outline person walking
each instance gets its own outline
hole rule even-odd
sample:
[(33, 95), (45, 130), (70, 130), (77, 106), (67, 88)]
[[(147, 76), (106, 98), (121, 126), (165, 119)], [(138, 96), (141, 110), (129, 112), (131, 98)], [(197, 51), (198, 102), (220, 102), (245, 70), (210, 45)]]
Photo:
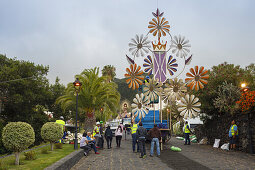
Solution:
[(134, 119), (131, 123), (131, 129), (132, 143), (133, 152), (135, 152), (135, 147), (137, 144), (137, 152), (139, 152), (139, 145), (137, 141), (136, 133), (138, 128), (138, 124), (135, 123), (135, 121)]
[(161, 141), (161, 132), (157, 126), (157, 124), (154, 124), (154, 126), (148, 133), (150, 138), (152, 139), (151, 142), (150, 156), (152, 157), (154, 152), (154, 143), (156, 143), (157, 156), (159, 157), (160, 155), (160, 150), (159, 141)]
[(111, 147), (112, 139), (113, 135), (111, 129), (110, 130), (110, 125), (108, 125), (105, 132), (105, 137), (107, 144), (108, 149), (112, 148)]
[(238, 128), (236, 124), (235, 125), (235, 120), (232, 120), (230, 129), (229, 130), (230, 145), (230, 150), (233, 149), (237, 148), (236, 147), (236, 144), (238, 140), (238, 134), (239, 136), (238, 132)]
[(122, 134), (123, 130), (121, 126), (122, 125), (119, 125), (117, 129), (115, 131), (116, 141), (117, 147), (120, 147), (122, 136), (123, 132)]
[(90, 149), (91, 149), (89, 145), (88, 146), (88, 141), (86, 137), (87, 136), (87, 132), (86, 134), (84, 131), (83, 136), (80, 142), (80, 148), (84, 150), (84, 156), (87, 156)]
[(142, 122), (139, 123), (139, 128), (137, 130), (137, 134), (136, 132), (138, 143), (139, 141), (139, 146), (141, 155), (140, 158), (145, 158), (146, 156), (145, 142), (147, 133), (147, 131), (143, 126)]
[(101, 123), (97, 122), (95, 127), (93, 131), (93, 137), (95, 138), (96, 144), (95, 142), (96, 148), (99, 148), (98, 144), (100, 135), (100, 130), (99, 126), (100, 128), (100, 124)]
[(190, 134), (191, 131), (187, 121), (185, 123), (184, 133), (185, 137), (185, 144), (183, 145), (190, 145), (190, 136), (189, 138)]

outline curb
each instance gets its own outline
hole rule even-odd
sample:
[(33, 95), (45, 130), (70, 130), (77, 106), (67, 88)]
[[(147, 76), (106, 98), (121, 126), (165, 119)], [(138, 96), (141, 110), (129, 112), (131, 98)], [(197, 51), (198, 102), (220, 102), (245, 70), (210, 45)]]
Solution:
[(56, 162), (50, 166), (44, 169), (45, 170), (65, 170), (69, 169), (68, 170), (72, 168), (83, 156), (83, 149), (78, 149), (80, 150), (75, 151), (63, 158)]

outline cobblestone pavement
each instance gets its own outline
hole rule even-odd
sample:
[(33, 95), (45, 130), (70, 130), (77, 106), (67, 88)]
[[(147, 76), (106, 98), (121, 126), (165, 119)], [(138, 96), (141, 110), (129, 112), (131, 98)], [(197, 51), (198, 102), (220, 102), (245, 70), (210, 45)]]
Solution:
[[(99, 150), (100, 154), (96, 155), (92, 150), (87, 157), (83, 157), (72, 169), (73, 170), (96, 170), (98, 169), (103, 170), (107, 169), (112, 170), (142, 170), (153, 169), (151, 170), (157, 169), (166, 170), (170, 169), (167, 164), (163, 163), (158, 157), (150, 157), (149, 154), (148, 146), (147, 149), (147, 156), (145, 159), (139, 158), (140, 154), (136, 153), (133, 153), (132, 148), (131, 142), (131, 138), (129, 135), (126, 140), (122, 138), (121, 145), (120, 149), (116, 147), (116, 142), (114, 137), (113, 140), (112, 147), (111, 149), (107, 149)], [(106, 142), (105, 145), (106, 147)]]
[[(149, 157), (149, 144), (146, 145), (147, 149), (147, 157), (144, 159), (139, 158), (140, 155), (137, 153), (133, 153), (131, 147), (131, 138), (129, 135), (127, 140), (122, 139), (121, 147), (117, 149), (116, 145), (115, 138), (113, 138), (113, 148), (109, 149), (99, 150), (100, 154), (96, 155), (91, 151), (88, 157), (83, 157), (71, 170), (81, 170), (86, 169), (97, 170), (95, 169), (123, 170), (134, 169), (132, 170), (149, 169), (156, 169), (165, 170), (169, 169), (184, 170), (188, 169), (194, 170), (221, 169), (255, 169), (255, 156), (247, 153), (239, 152), (224, 151), (220, 149), (216, 149), (211, 146), (207, 145), (200, 145), (196, 144), (188, 145), (183, 145), (183, 141), (177, 140), (176, 138), (172, 138), (168, 144), (164, 145), (164, 149), (161, 153), (160, 158), (156, 157)], [(170, 150), (170, 146), (176, 146), (181, 148), (183, 150), (180, 152), (174, 152)]]
[[(244, 170), (248, 169), (255, 170), (255, 155), (250, 155), (252, 154), (245, 153), (238, 151), (227, 151), (216, 148), (214, 148), (210, 145), (197, 145), (199, 144), (184, 145), (183, 146), (184, 142), (176, 139), (177, 138), (172, 138), (168, 144), (163, 147), (165, 147), (161, 157), (162, 161), (170, 165), (173, 169), (187, 169), (187, 168), (188, 167), (184, 168), (184, 166), (180, 166), (183, 162), (183, 165), (190, 167), (188, 169), (195, 169), (192, 165), (188, 165), (182, 160), (189, 159), (195, 161), (202, 166), (207, 167), (211, 169), (239, 169)], [(173, 152), (169, 150), (170, 146), (176, 146), (181, 148), (183, 150), (180, 152)], [(182, 158), (183, 159), (178, 159), (178, 157)]]

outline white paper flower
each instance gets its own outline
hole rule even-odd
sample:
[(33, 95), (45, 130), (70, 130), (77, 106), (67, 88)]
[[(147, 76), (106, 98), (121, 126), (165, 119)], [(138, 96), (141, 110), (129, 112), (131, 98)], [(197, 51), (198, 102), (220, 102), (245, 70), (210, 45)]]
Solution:
[(135, 117), (139, 116), (140, 120), (143, 116), (144, 118), (147, 113), (148, 115), (149, 109), (149, 105), (150, 101), (149, 101), (147, 96), (145, 96), (142, 92), (139, 96), (139, 94), (136, 94), (136, 96), (133, 100), (134, 103), (131, 104), (132, 109), (132, 113), (133, 113)]
[(177, 37), (178, 36), (174, 36), (173, 40), (172, 38), (172, 43), (170, 47), (172, 49), (172, 53), (176, 54), (177, 57), (182, 57), (180, 58), (187, 56), (187, 54), (191, 51), (188, 49), (192, 46), (189, 44), (188, 45), (189, 41), (190, 40), (185, 40), (185, 37), (180, 35)]
[(149, 82), (146, 82), (144, 88), (143, 87), (144, 95), (148, 96), (148, 97), (151, 102), (155, 102), (153, 101), (158, 100), (158, 96), (161, 91), (162, 93), (162, 89), (161, 86), (163, 85), (161, 81), (160, 83), (157, 78), (155, 81), (154, 79), (150, 79)]
[(196, 117), (200, 111), (200, 109), (201, 103), (200, 103), (198, 98), (193, 95), (190, 95), (188, 94), (184, 97), (182, 97), (180, 103), (178, 103), (178, 111), (179, 111), (181, 116), (184, 116), (185, 120), (187, 118), (192, 118), (193, 116)]
[(166, 88), (164, 90), (166, 94), (167, 92), (169, 97), (168, 100), (170, 101), (174, 101), (178, 100), (182, 97), (184, 96), (187, 91), (187, 89), (185, 85), (185, 84), (182, 79), (175, 78), (174, 80), (170, 79), (168, 83), (166, 83)]
[(142, 56), (142, 57), (146, 54), (144, 53), (148, 53), (149, 51), (148, 49), (150, 48), (150, 44), (151, 42), (149, 41), (147, 36), (144, 37), (143, 35), (144, 34), (140, 35), (140, 38), (137, 34), (134, 40), (134, 38), (131, 39), (132, 42), (128, 44), (130, 48), (129, 49), (129, 50), (133, 56), (137, 57)]

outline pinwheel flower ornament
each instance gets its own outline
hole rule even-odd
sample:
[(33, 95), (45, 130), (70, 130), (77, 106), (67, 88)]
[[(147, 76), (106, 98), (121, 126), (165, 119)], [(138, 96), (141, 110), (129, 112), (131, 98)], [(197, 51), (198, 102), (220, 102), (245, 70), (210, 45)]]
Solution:
[(201, 105), (201, 103), (200, 103), (198, 98), (193, 95), (190, 96), (188, 93), (185, 97), (182, 97), (180, 103), (177, 104), (178, 108), (178, 112), (179, 111), (181, 116), (184, 116), (185, 120), (187, 118), (192, 118), (194, 115), (194, 117), (198, 115), (198, 112), (200, 112), (200, 108), (199, 108)]
[(148, 28), (151, 30), (148, 32), (153, 34), (153, 36), (157, 36), (158, 34), (158, 38), (159, 37), (163, 36), (161, 35), (166, 36), (166, 32), (167, 34), (170, 30), (169, 31), (170, 27), (170, 26), (167, 20), (163, 17), (164, 18), (158, 17), (157, 18), (153, 18), (152, 21), (149, 22), (149, 24)]
[(149, 105), (150, 101), (149, 101), (147, 96), (145, 96), (142, 92), (139, 96), (139, 94), (136, 94), (136, 96), (133, 100), (134, 103), (131, 104), (132, 110), (132, 112), (136, 118), (138, 115), (140, 119), (144, 117), (145, 117), (146, 113), (147, 115), (149, 111)]
[(180, 35), (178, 37), (176, 36), (175, 35), (172, 41), (172, 45), (169, 47), (172, 49), (172, 53), (176, 54), (177, 57), (182, 57), (180, 58), (187, 56), (187, 54), (191, 51), (188, 49), (192, 46), (189, 44), (188, 45), (189, 41), (190, 40), (185, 40), (185, 37)]
[(186, 73), (186, 76), (189, 77), (185, 79), (185, 83), (186, 81), (188, 88), (189, 86), (191, 90), (195, 89), (197, 91), (200, 89), (198, 88), (203, 89), (204, 87), (203, 83), (204, 84), (207, 84), (208, 82), (209, 81), (205, 80), (209, 78), (208, 71), (207, 69), (206, 71), (202, 65), (199, 69), (198, 66), (195, 66), (195, 69), (191, 68), (190, 71), (192, 73)]
[(143, 72), (144, 71), (142, 71), (140, 66), (137, 66), (137, 64), (132, 64), (130, 65), (130, 69), (128, 68), (126, 68), (127, 73), (124, 75), (126, 79), (126, 83), (128, 84), (128, 87), (133, 89), (133, 90), (137, 88), (138, 89), (139, 87), (143, 82), (144, 77), (142, 76)]
[(144, 59), (145, 64), (144, 62), (143, 66), (145, 67), (144, 71), (147, 73), (149, 74), (147, 75), (151, 75), (152, 74), (153, 66), (153, 60), (151, 56), (149, 55), (148, 54), (147, 58)]
[(149, 41), (147, 36), (140, 35), (140, 38), (137, 34), (134, 40), (133, 37), (131, 40), (132, 42), (128, 44), (130, 48), (129, 49), (129, 50), (133, 56), (137, 57), (141, 56), (143, 57), (145, 53), (148, 53), (149, 51), (148, 49), (150, 48), (150, 44), (151, 42)]
[(187, 88), (185, 86), (185, 82), (184, 84), (182, 79), (175, 78), (174, 80), (170, 79), (168, 83), (166, 83), (166, 86), (165, 91), (170, 94), (168, 94), (169, 98), (169, 101), (174, 101), (178, 100), (182, 97), (184, 96), (187, 91)]
[(162, 93), (162, 89), (161, 86), (163, 85), (162, 82), (160, 82), (156, 79), (157, 80), (151, 79), (148, 81), (150, 82), (146, 82), (144, 88), (143, 87), (144, 93), (144, 95), (148, 96), (149, 100), (153, 102), (158, 99), (158, 96), (161, 91)]

